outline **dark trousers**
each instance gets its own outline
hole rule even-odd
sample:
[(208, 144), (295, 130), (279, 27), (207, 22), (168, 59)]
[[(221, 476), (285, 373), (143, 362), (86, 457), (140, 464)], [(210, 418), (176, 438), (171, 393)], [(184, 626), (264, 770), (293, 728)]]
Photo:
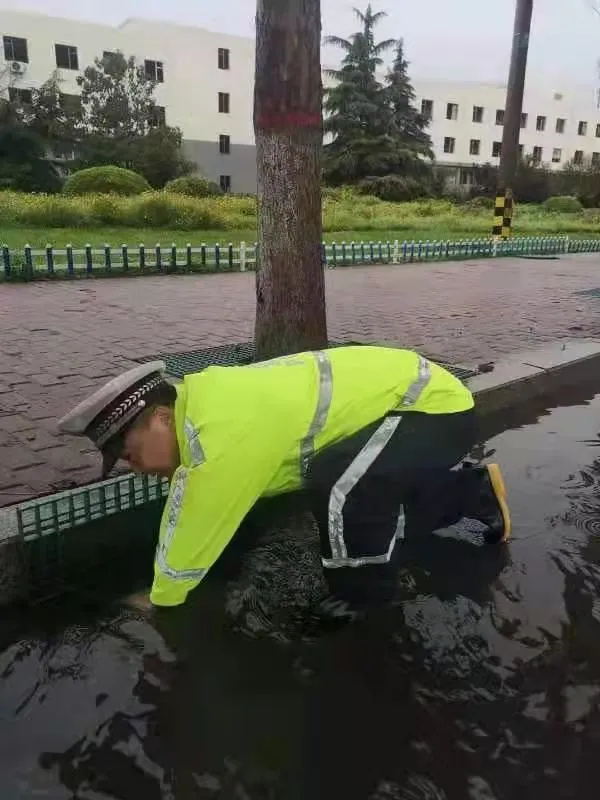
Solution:
[(319, 527), (324, 574), (332, 594), (351, 603), (371, 603), (386, 602), (392, 597), (401, 557), (403, 541), (456, 523), (476, 508), (479, 488), (474, 470), (452, 469), (466, 457), (476, 441), (476, 416), (474, 410), (460, 413), (436, 415), (411, 412), (387, 416), (351, 437), (319, 453), (315, 459), (309, 475), (311, 506)]

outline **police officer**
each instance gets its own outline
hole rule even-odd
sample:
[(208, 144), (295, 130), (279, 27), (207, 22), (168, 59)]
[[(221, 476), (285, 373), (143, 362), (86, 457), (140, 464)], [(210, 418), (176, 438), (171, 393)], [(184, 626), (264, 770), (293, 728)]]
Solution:
[(467, 517), (484, 523), (486, 543), (504, 543), (510, 535), (510, 519), (501, 472), (495, 463), (480, 468), (462, 463), (476, 441), (474, 401), (468, 389), (448, 371), (412, 351), (382, 347), (352, 346), (298, 354), (242, 367), (210, 367), (174, 386), (165, 379), (165, 363), (155, 362), (139, 366), (114, 379), (66, 415), (58, 425), (64, 433), (88, 437), (103, 454), (103, 477), (123, 458), (134, 471), (168, 477), (170, 488), (160, 527), (150, 601), (157, 606), (180, 606), (217, 560), (254, 504), (261, 498), (305, 489), (318, 526), (323, 570), (333, 596), (353, 605), (388, 600), (392, 592), (404, 538), (425, 535)]

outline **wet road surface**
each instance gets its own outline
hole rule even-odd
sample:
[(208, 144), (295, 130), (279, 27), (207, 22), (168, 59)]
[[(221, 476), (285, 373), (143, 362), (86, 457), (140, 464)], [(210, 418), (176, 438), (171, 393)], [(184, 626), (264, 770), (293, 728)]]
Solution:
[[(596, 798), (600, 737), (600, 395), (586, 402), (580, 397), (489, 439), (478, 454), (497, 458), (503, 466), (514, 518), (514, 536), (508, 548), (481, 548), (475, 531), (461, 529), (456, 536), (433, 537), (407, 553), (398, 606), (356, 625), (314, 632), (309, 639), (298, 636), (276, 616), (269, 631), (259, 615), (238, 615), (251, 589), (236, 583), (227, 594), (208, 588), (196, 608), (150, 620), (112, 603), (73, 598), (19, 620), (3, 619), (0, 629), (0, 796), (9, 800), (36, 798), (95, 800), (219, 798), (225, 800), (499, 800)], [(281, 573), (275, 569), (262, 577), (261, 591), (268, 606), (271, 592), (282, 590)], [(314, 554), (300, 543), (291, 558), (310, 574)], [(309, 595), (320, 591), (317, 577), (301, 588)]]

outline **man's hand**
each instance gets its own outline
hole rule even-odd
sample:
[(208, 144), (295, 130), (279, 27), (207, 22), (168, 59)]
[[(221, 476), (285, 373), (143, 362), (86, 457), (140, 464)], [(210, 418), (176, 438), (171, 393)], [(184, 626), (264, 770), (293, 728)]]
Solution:
[(149, 592), (139, 592), (129, 596), (124, 599), (124, 605), (137, 610), (145, 612), (150, 612), (153, 608), (150, 598)]

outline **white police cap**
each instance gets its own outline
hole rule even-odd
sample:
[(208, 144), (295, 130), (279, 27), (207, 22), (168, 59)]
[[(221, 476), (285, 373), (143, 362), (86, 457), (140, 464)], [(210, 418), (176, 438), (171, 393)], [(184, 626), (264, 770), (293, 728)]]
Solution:
[(112, 461), (111, 468), (117, 459), (111, 456), (107, 458), (111, 442), (123, 432), (146, 407), (148, 396), (164, 382), (166, 367), (164, 361), (154, 361), (134, 368), (113, 379), (79, 404), (58, 422), (58, 427), (61, 432), (79, 436), (86, 436), (105, 456), (104, 475), (109, 469), (109, 461)]

